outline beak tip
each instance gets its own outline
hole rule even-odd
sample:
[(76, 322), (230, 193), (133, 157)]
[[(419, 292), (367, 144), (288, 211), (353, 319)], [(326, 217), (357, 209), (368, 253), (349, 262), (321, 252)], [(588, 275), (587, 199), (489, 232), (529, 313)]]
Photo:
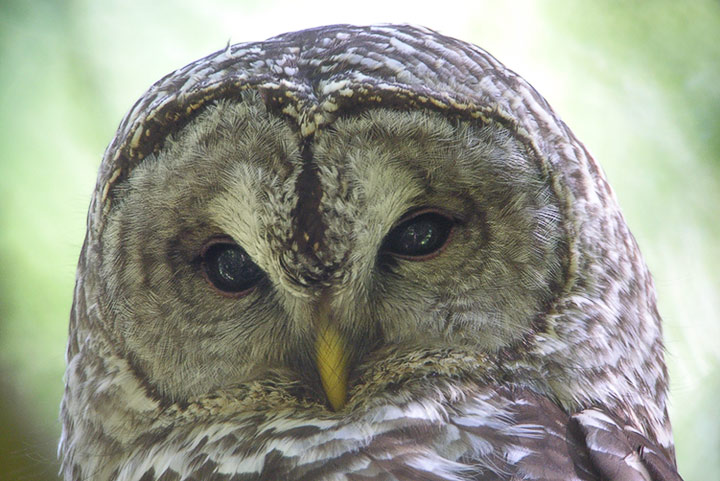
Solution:
[(341, 392), (335, 393), (327, 392), (328, 400), (332, 409), (336, 412), (340, 410), (345, 406), (346, 402), (346, 392)]

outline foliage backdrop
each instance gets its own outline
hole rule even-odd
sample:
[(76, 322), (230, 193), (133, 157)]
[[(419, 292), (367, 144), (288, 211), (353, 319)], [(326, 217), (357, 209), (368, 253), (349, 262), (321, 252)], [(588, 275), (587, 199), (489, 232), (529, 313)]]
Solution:
[(665, 329), (671, 380), (671, 404), (680, 470), (687, 481), (714, 478), (720, 471), (720, 283), (720, 73), (720, 3), (711, 0), (680, 2), (513, 1), (364, 2), (252, 0), (159, 1), (121, 0), (1, 0), (0, 5), (0, 480), (56, 480), (56, 445), (59, 434), (58, 407), (63, 388), (64, 346), (73, 290), (75, 265), (84, 235), (86, 210), (100, 158), (123, 114), (152, 82), (169, 72), (230, 42), (258, 40), (286, 31), (331, 23), (409, 22), (422, 24), (484, 47), (535, 86), (602, 163), (655, 277)]

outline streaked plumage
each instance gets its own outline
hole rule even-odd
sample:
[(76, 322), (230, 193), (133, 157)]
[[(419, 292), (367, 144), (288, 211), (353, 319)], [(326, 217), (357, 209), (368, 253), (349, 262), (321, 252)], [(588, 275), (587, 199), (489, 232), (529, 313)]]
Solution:
[(282, 35), (264, 42), (234, 45), (176, 71), (156, 83), (130, 110), (105, 154), (91, 204), (71, 318), (61, 449), (65, 479), (169, 480), (346, 479), (350, 480), (553, 479), (678, 479), (666, 405), (667, 383), (653, 283), (602, 172), (589, 154), (533, 88), (481, 49), (427, 30), (408, 26), (332, 26)]

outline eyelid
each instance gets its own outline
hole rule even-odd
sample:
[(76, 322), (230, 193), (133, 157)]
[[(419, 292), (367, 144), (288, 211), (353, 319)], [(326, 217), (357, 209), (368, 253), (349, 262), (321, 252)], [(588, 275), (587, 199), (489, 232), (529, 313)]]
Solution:
[(208, 250), (212, 247), (219, 244), (228, 244), (239, 245), (230, 236), (226, 235), (217, 235), (208, 239), (204, 244), (200, 252), (200, 259), (204, 258)]
[(458, 216), (450, 213), (442, 208), (432, 207), (422, 207), (417, 209), (411, 210), (405, 214), (391, 227), (390, 232), (397, 227), (416, 217), (429, 213), (435, 213), (449, 219), (454, 223), (463, 223), (463, 219)]

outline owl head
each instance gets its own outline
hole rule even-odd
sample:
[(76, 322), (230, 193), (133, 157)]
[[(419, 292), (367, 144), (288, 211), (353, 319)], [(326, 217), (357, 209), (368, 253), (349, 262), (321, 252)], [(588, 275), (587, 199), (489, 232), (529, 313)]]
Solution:
[(651, 278), (603, 173), (582, 144), (529, 84), (477, 47), (422, 28), (406, 26), (359, 27), (340, 25), (282, 35), (263, 42), (233, 45), (169, 74), (151, 87), (127, 114), (105, 153), (91, 203), (71, 319), (66, 392), (63, 407), (66, 472), (86, 441), (111, 438), (115, 451), (147, 434), (143, 427), (163, 420), (168, 429), (178, 417), (233, 423), (241, 413), (280, 412), (326, 419), (350, 418), (369, 405), (392, 403), (405, 384), (435, 376), (529, 388), (570, 410), (601, 404), (629, 419), (638, 429), (668, 448), (672, 445), (665, 407), (666, 383), (660, 325)]

